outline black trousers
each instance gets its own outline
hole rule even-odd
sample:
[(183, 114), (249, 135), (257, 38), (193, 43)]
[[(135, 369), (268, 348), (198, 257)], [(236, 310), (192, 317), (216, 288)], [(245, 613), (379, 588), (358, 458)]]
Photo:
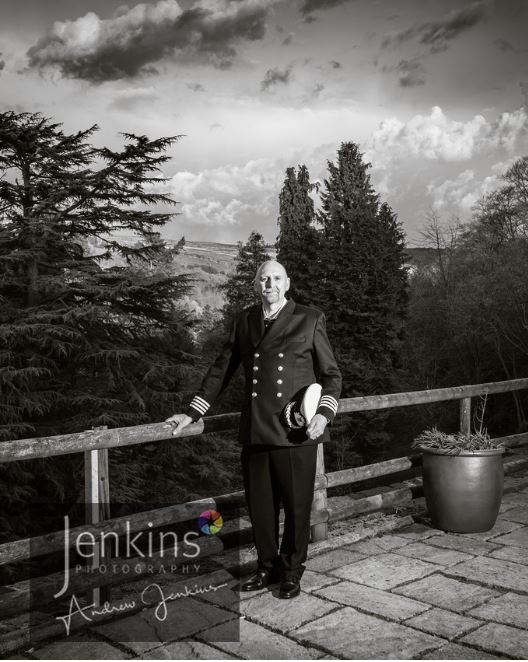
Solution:
[[(317, 454), (317, 443), (298, 447), (244, 446), (241, 456), (246, 501), (253, 529), (254, 542), (257, 550), (259, 568), (280, 572), (284, 578), (295, 577), (300, 579), (304, 571), (310, 534), (310, 515), (313, 497)], [(279, 517), (281, 502), (284, 508), (285, 515), (283, 536), (279, 550)]]

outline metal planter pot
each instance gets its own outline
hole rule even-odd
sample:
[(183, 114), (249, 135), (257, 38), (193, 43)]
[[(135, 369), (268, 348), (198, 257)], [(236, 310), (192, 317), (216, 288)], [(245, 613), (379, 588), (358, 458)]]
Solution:
[(462, 533), (486, 532), (494, 526), (499, 510), (503, 493), (504, 475), (502, 456), (504, 448), (476, 451), (462, 451), (457, 455), (450, 454), (444, 450), (428, 448), (421, 448), (423, 455), (423, 483), (426, 505), (434, 527), (446, 531)]

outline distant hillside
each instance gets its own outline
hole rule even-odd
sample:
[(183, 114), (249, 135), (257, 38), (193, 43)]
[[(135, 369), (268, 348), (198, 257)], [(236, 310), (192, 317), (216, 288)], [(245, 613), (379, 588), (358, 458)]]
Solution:
[[(173, 274), (184, 273), (189, 274), (193, 280), (193, 290), (185, 302), (186, 307), (200, 315), (207, 304), (212, 308), (221, 308), (224, 303), (224, 297), (219, 288), (233, 272), (235, 259), (238, 252), (238, 246), (234, 244), (225, 244), (216, 242), (194, 241), (186, 241), (185, 246), (173, 259)], [(435, 249), (429, 248), (406, 248), (408, 259), (407, 266), (411, 267), (411, 273), (415, 270), (431, 263), (435, 257)], [(91, 241), (84, 246), (91, 255), (102, 252), (103, 242), (97, 239)], [(124, 266), (125, 261), (115, 255), (111, 260), (105, 261), (104, 266)], [(133, 236), (119, 237), (124, 244), (132, 246), (137, 243), (138, 238)], [(172, 247), (177, 246), (178, 240), (167, 240), (166, 245)], [(276, 253), (273, 246), (268, 246), (267, 251), (274, 258)]]
[[(223, 293), (217, 287), (225, 282), (233, 271), (235, 258), (238, 252), (238, 246), (211, 242), (189, 242), (185, 244), (184, 250), (177, 255), (174, 262), (180, 272), (191, 273), (196, 280), (193, 292), (191, 296), (198, 305), (197, 310), (206, 305), (216, 308), (221, 308), (224, 303)], [(405, 252), (408, 257), (406, 264), (410, 269), (411, 274), (416, 270), (432, 263), (435, 259), (436, 250), (431, 248), (407, 248)], [(273, 258), (276, 254), (275, 248), (270, 246), (266, 249)]]

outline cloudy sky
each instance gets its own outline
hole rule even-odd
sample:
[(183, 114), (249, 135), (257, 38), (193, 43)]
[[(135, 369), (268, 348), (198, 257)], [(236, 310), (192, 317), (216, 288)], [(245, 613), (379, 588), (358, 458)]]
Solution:
[(39, 111), (60, 121), (72, 132), (98, 123), (97, 143), (119, 146), (119, 131), (158, 136), (182, 134), (164, 168), (180, 213), (164, 229), (165, 237), (232, 242), (246, 239), (252, 229), (262, 232), (268, 241), (274, 241), (277, 231), (278, 196), (286, 167), (305, 163), (315, 181), (324, 179), (327, 159), (333, 159), (341, 141), (356, 141), (372, 166), (370, 171), (375, 188), (395, 209), (406, 231), (409, 245), (420, 244), (420, 227), (432, 209), (445, 218), (454, 213), (467, 219), (476, 200), (499, 184), (501, 175), (514, 159), (528, 154), (528, 60), (525, 34), (528, 23), (528, 3), (524, 0), (271, 0), (151, 0), (141, 3), (112, 0), (2, 0), (0, 7), (0, 109)]

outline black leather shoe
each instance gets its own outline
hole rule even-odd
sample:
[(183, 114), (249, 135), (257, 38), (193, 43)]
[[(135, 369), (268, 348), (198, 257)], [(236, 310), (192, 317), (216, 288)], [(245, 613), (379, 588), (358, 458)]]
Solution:
[(270, 582), (270, 578), (269, 574), (267, 570), (259, 570), (241, 585), (241, 591), (254, 591), (262, 589), (268, 586)]
[(290, 599), (295, 597), (299, 595), (300, 591), (300, 579), (293, 577), (291, 577), (283, 580), (280, 586), (279, 597), (283, 599)]

